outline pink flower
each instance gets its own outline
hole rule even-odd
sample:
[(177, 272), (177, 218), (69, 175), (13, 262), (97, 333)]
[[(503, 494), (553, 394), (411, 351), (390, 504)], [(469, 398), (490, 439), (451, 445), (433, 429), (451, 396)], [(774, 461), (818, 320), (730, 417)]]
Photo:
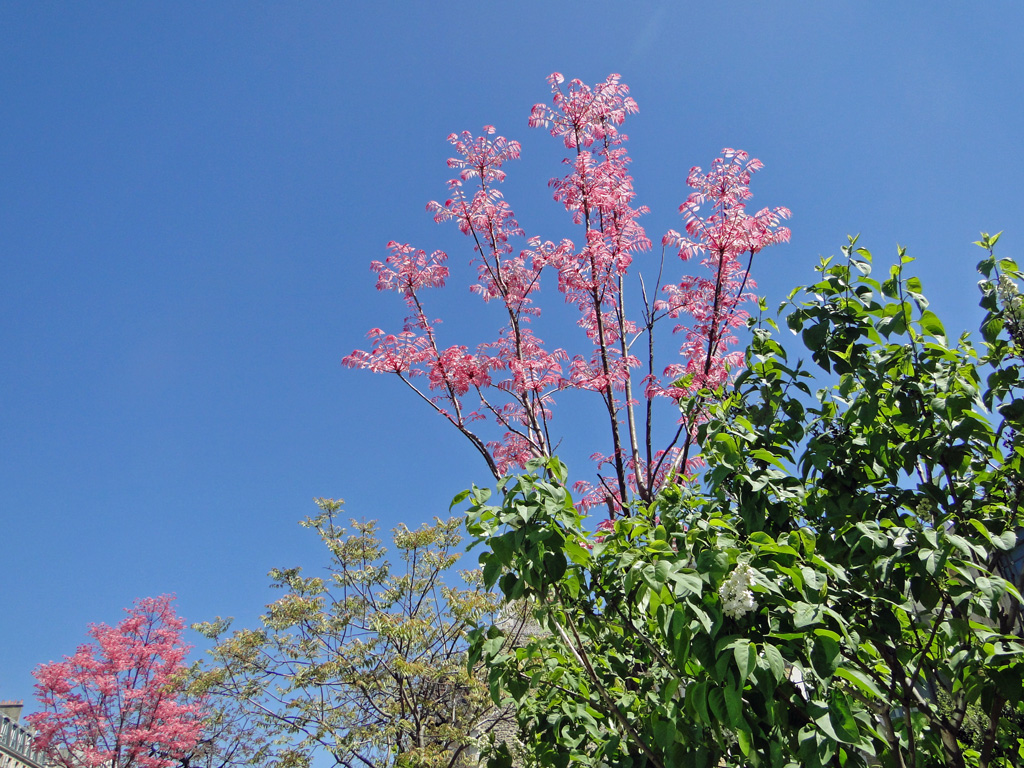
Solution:
[(609, 533), (614, 532), (614, 520), (610, 519), (605, 519), (597, 525), (597, 533), (594, 537), (594, 540), (599, 543), (603, 543)]

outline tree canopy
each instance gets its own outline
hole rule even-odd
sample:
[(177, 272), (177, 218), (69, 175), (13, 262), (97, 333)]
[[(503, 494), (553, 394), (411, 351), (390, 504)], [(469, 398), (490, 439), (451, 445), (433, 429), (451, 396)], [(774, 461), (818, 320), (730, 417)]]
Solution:
[(203, 726), (203, 704), (186, 696), (181, 683), (188, 649), (180, 637), (185, 625), (173, 610), (171, 595), (139, 600), (115, 627), (95, 623), (88, 630), (94, 642), (81, 645), (71, 657), (39, 666), (34, 673), (37, 679), (37, 699), (43, 709), (27, 717), (36, 734), (36, 743), (54, 764), (67, 768), (105, 765), (111, 768), (170, 768), (197, 745)]
[(325, 576), (305, 576), (298, 567), (272, 570), (273, 585), (285, 594), (269, 606), (258, 628), (230, 632), (228, 620), (196, 625), (197, 630), (216, 641), (210, 666), (200, 679), (203, 690), (215, 701), (224, 700), (240, 707), (257, 725), (278, 736), (272, 751), (276, 766), (308, 766), (315, 751), (325, 752), (340, 766), (446, 768), (462, 765), (478, 739), (500, 725), (507, 715), (494, 709), (484, 683), (466, 664), (466, 630), (494, 612), (497, 598), (480, 588), (479, 575), (465, 571), (461, 589), (445, 581), (460, 555), (462, 520), (436, 521), (411, 530), (403, 525), (393, 531), (395, 559), (389, 559), (373, 522), (352, 521), (348, 529), (339, 526), (340, 500), (317, 499), (321, 513), (302, 522), (317, 533), (331, 554)]

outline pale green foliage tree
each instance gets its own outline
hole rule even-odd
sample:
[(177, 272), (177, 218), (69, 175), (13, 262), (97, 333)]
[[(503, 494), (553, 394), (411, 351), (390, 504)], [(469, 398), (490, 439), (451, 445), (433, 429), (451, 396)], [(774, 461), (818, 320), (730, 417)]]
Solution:
[(463, 572), (461, 589), (446, 584), (460, 553), (461, 520), (439, 521), (411, 531), (403, 525), (392, 531), (397, 560), (388, 561), (374, 522), (351, 522), (350, 532), (337, 525), (341, 501), (317, 499), (321, 512), (301, 524), (316, 531), (332, 555), (327, 576), (304, 576), (299, 568), (271, 571), (273, 585), (286, 593), (269, 606), (261, 627), (230, 632), (228, 620), (195, 626), (214, 641), (213, 666), (203, 675), (205, 689), (212, 698), (229, 698), (259, 720), (259, 726), (280, 734), (272, 757), (275, 766), (307, 766), (315, 752), (326, 752), (340, 766), (450, 768), (460, 765), (473, 753), (474, 740), (498, 726), (503, 716), (493, 708), (485, 687), (466, 666), (466, 628), (493, 614), (498, 598), (482, 589), (478, 574)]
[[(482, 573), (509, 599), (527, 599), (548, 631), (510, 650), (499, 627), (479, 628), (472, 656), (486, 661), (498, 700), (515, 706), (529, 764), (541, 766), (767, 767), (1008, 768), (1024, 763), (1024, 625), (1021, 614), (1021, 533), (1024, 517), (1024, 311), (1017, 264), (991, 255), (997, 236), (978, 243), (989, 252), (979, 265), (984, 316), (980, 344), (964, 336), (952, 343), (916, 279), (904, 273), (911, 260), (903, 251), (885, 279), (872, 278), (872, 255), (851, 241), (841, 260), (823, 260), (817, 282), (791, 294), (787, 324), (804, 341), (817, 374), (792, 361), (767, 326), (756, 326), (745, 369), (730, 388), (705, 393), (689, 405), (707, 410), (694, 438), (707, 465), (701, 476), (664, 490), (653, 504), (638, 505), (591, 535), (565, 487), (565, 468), (554, 459), (535, 462), (531, 474), (503, 480), (496, 505), (483, 488), (471, 491), (470, 529), (483, 542)], [(509, 765), (508, 751), (496, 742), (490, 765)]]
[(275, 758), (273, 740), (280, 730), (269, 728), (260, 716), (248, 710), (244, 701), (225, 696), (211, 696), (208, 691), (215, 680), (198, 662), (190, 668), (183, 683), (189, 696), (204, 703), (202, 732), (196, 745), (179, 759), (180, 768), (269, 768)]

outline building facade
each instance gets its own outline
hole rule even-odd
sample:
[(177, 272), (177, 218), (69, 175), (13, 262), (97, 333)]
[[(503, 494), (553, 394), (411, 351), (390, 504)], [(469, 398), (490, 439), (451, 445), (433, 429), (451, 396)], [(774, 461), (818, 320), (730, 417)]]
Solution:
[(20, 722), (20, 718), (23, 702), (3, 701), (0, 705), (0, 768), (46, 768), (47, 762), (42, 752), (34, 748), (32, 731)]

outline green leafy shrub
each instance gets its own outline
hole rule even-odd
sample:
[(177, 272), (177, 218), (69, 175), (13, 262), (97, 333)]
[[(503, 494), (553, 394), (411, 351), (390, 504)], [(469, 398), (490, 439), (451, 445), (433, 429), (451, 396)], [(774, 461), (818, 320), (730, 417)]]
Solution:
[[(486, 662), (494, 700), (515, 706), (529, 762), (547, 766), (768, 766), (775, 768), (837, 766), (1011, 766), (1024, 760), (1018, 710), (1024, 677), (1020, 568), (1014, 566), (1022, 514), (1021, 354), (1024, 347), (1024, 318), (1017, 265), (992, 253), (997, 237), (982, 236), (982, 339), (977, 345), (965, 335), (953, 342), (906, 266), (912, 261), (903, 250), (883, 281), (874, 278), (871, 254), (851, 240), (842, 260), (823, 260), (815, 283), (789, 295), (787, 322), (808, 349), (816, 374), (790, 359), (770, 319), (757, 323), (744, 370), (729, 390), (697, 395), (708, 416), (695, 433), (706, 468), (698, 478), (684, 478), (592, 534), (565, 487), (566, 469), (555, 459), (534, 461), (524, 476), (505, 478), (494, 505), (486, 488), (469, 490), (469, 529), (485, 546), (480, 558), (487, 587), (497, 585), (507, 600), (527, 600), (547, 632), (511, 649), (497, 627), (476, 629), (470, 658)], [(507, 752), (495, 743), (490, 765), (509, 764)]]

